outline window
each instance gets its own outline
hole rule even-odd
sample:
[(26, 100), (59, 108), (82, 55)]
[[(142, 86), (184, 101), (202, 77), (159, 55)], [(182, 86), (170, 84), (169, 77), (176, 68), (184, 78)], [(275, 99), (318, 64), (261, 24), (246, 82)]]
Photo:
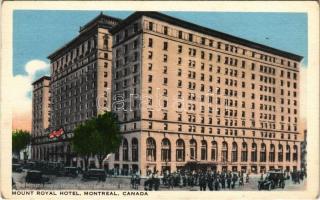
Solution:
[(153, 53), (154, 52), (150, 51), (148, 53), (148, 58), (151, 59), (152, 59), (153, 55)]
[(164, 26), (164, 35), (168, 35), (168, 27), (166, 26)]
[(128, 143), (127, 139), (124, 139), (123, 142), (122, 146), (123, 154), (123, 161), (128, 161)]
[(148, 43), (148, 47), (153, 47), (153, 39), (151, 38), (149, 38)]
[(182, 45), (178, 45), (178, 53), (182, 53)]
[(149, 27), (148, 28), (149, 30), (153, 30), (153, 22), (149, 22)]
[(275, 148), (274, 144), (270, 144), (269, 158), (269, 162), (275, 162)]
[(213, 141), (211, 147), (211, 160), (213, 161), (217, 161), (218, 157), (218, 146), (216, 141)]
[(154, 139), (150, 137), (149, 137), (146, 142), (147, 145), (145, 146), (147, 146), (146, 151), (147, 151), (146, 154), (147, 161), (156, 161), (156, 143)]
[(228, 160), (228, 145), (225, 141), (222, 143), (221, 158), (222, 163), (223, 162), (227, 162)]
[(138, 161), (139, 156), (138, 155), (139, 151), (138, 150), (138, 140), (135, 138), (133, 138), (132, 141), (132, 146), (131, 144), (132, 148), (131, 146), (132, 150), (132, 161)]
[(201, 44), (204, 45), (205, 45), (205, 42), (206, 40), (203, 36), (201, 39)]
[(182, 139), (178, 139), (176, 143), (176, 160), (177, 162), (181, 162), (185, 161), (185, 148), (184, 141)]
[(247, 143), (243, 142), (242, 144), (241, 157), (241, 162), (247, 162), (248, 160), (248, 152)]
[(197, 158), (197, 144), (195, 140), (193, 139), (191, 139), (190, 142), (190, 160), (196, 160)]
[(291, 159), (291, 150), (290, 145), (286, 145), (286, 161), (290, 161)]
[(251, 162), (257, 162), (257, 147), (256, 143), (252, 143), (251, 154)]
[(189, 32), (189, 37), (188, 38), (191, 43), (193, 40), (193, 34), (190, 34)]
[(168, 42), (164, 42), (163, 45), (163, 50), (167, 51), (168, 49)]
[(161, 143), (161, 161), (163, 161), (167, 162), (171, 160), (171, 148), (170, 141), (166, 138), (164, 138)]
[(231, 161), (233, 162), (237, 162), (238, 160), (238, 147), (236, 142), (233, 142), (232, 147), (232, 152)]
[(152, 75), (148, 75), (148, 82), (151, 83), (152, 81)]
[(201, 160), (207, 160), (207, 142), (204, 140), (202, 140), (201, 143)]
[(183, 36), (182, 31), (179, 31), (178, 35), (179, 39), (183, 39), (182, 36), (182, 34)]
[(260, 162), (266, 162), (266, 146), (263, 142), (261, 145), (260, 154)]
[(163, 62), (167, 62), (168, 57), (165, 53), (163, 56)]

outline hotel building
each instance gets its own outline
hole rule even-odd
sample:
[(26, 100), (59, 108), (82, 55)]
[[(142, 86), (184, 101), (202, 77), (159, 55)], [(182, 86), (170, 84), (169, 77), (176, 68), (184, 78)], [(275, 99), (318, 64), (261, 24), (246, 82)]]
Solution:
[[(63, 46), (48, 56), (50, 60), (51, 77), (50, 84), (51, 99), (50, 100), (50, 126), (44, 137), (38, 139), (36, 143), (44, 144), (40, 151), (45, 152), (43, 157), (39, 159), (59, 162), (62, 161), (69, 165), (76, 162), (75, 156), (72, 152), (70, 143), (70, 139), (73, 135), (73, 131), (77, 125), (92, 117), (111, 109), (111, 83), (112, 38), (109, 32), (111, 28), (119, 23), (119, 19), (101, 14), (80, 28), (79, 35)], [(49, 139), (48, 134), (61, 129), (63, 130), (62, 136)]]
[(44, 149), (44, 145), (43, 145), (38, 142), (39, 138), (47, 137), (46, 132), (46, 131), (49, 126), (49, 116), (50, 110), (49, 103), (50, 94), (49, 89), (50, 77), (46, 76), (44, 76), (32, 83), (33, 88), (32, 97), (32, 128), (31, 135), (33, 146), (32, 144), (31, 154), (31, 158), (33, 159), (40, 160), (44, 158), (44, 152), (41, 150)]
[(111, 29), (113, 45), (112, 89), (115, 108), (121, 122), (121, 128), (124, 138), (121, 146), (112, 159), (109, 168), (132, 169), (140, 169), (143, 175), (148, 170), (156, 170), (160, 172), (166, 170), (175, 171), (190, 163), (196, 163), (214, 170), (223, 170), (259, 172), (277, 168), (291, 170), (300, 168), (300, 145), (301, 139), (299, 127), (299, 68), (302, 57), (291, 53), (276, 49), (187, 22), (156, 12), (136, 12)]

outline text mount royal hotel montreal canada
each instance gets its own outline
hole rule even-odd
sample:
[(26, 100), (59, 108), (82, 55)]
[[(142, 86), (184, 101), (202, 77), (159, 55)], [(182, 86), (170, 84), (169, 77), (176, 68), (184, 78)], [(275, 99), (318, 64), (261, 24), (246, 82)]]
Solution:
[[(203, 167), (221, 171), (224, 170), (258, 172), (274, 169), (284, 169), (289, 170), (300, 169), (300, 147), (302, 138), (299, 123), (299, 68), (302, 57), (297, 55), (269, 47), (200, 26), (156, 12), (136, 12), (123, 20), (101, 14), (81, 28), (78, 36), (48, 57), (51, 61), (51, 77), (43, 77), (34, 83), (33, 103), (32, 146), (32, 159), (63, 162), (68, 165), (83, 167), (83, 161), (72, 152), (70, 141), (75, 127), (86, 120), (111, 109), (118, 115), (123, 139), (118, 151), (104, 161), (104, 167), (109, 169), (136, 170), (145, 175), (148, 170), (162, 172), (166, 170), (173, 172), (191, 163), (197, 163)], [(64, 132), (61, 136), (52, 139), (48, 138), (48, 134), (59, 130)], [(91, 158), (91, 166), (98, 162), (95, 158)], [(121, 94), (122, 104), (117, 104)], [(118, 107), (113, 108), (112, 103)]]

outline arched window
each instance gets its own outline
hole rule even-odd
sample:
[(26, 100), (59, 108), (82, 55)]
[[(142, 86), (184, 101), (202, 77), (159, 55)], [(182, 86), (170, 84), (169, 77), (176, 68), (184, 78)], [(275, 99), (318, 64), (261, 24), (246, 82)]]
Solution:
[(286, 161), (290, 161), (291, 160), (290, 156), (291, 158), (291, 152), (290, 145), (286, 145)]
[(266, 162), (266, 146), (263, 142), (261, 145), (260, 154), (260, 162)]
[(139, 156), (138, 153), (138, 140), (135, 138), (133, 138), (131, 142), (132, 146), (132, 161), (138, 161)]
[(207, 142), (204, 140), (202, 140), (201, 143), (201, 160), (207, 160)]
[(214, 141), (212, 142), (211, 151), (211, 160), (213, 161), (217, 161), (218, 159), (218, 146), (216, 141)]
[(297, 161), (298, 157), (298, 149), (297, 145), (294, 145), (293, 148), (293, 161)]
[(275, 148), (274, 144), (270, 144), (269, 159), (270, 162), (275, 162)]
[(191, 139), (190, 142), (190, 160), (196, 160), (197, 158), (197, 144), (195, 140), (193, 139)]
[(176, 161), (181, 162), (185, 161), (185, 148), (184, 141), (182, 139), (178, 139), (176, 142)]
[(146, 149), (147, 153), (146, 151), (147, 157), (146, 155), (147, 161), (156, 161), (156, 143), (154, 139), (150, 137), (149, 137), (146, 142), (147, 142), (147, 147)]
[(114, 155), (115, 154), (114, 156), (116, 157), (114, 157), (115, 161), (119, 161), (119, 148), (115, 151)]
[(282, 162), (283, 160), (283, 147), (280, 143), (278, 146), (278, 162)]
[(122, 147), (123, 157), (123, 161), (128, 161), (128, 142), (126, 138), (125, 140), (124, 138)]
[(242, 144), (241, 155), (241, 162), (247, 162), (248, 160), (247, 161), (248, 157), (248, 150), (247, 143), (243, 142)]
[(252, 143), (251, 154), (251, 161), (253, 162), (257, 162), (257, 147), (256, 143)]
[(238, 160), (238, 147), (236, 142), (233, 142), (232, 145), (232, 156), (231, 161), (233, 162), (237, 162)]
[(166, 138), (164, 138), (161, 143), (161, 160), (167, 162), (171, 160), (171, 150), (170, 141)]
[(221, 161), (223, 162), (227, 162), (228, 160), (228, 146), (227, 142), (224, 141), (222, 144), (221, 154), (222, 152), (221, 157)]

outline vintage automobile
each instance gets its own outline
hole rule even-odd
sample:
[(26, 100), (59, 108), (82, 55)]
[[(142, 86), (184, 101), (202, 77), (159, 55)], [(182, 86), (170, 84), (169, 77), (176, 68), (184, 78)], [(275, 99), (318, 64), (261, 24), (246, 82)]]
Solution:
[(105, 181), (106, 179), (106, 174), (104, 170), (102, 169), (89, 169), (89, 170), (83, 173), (82, 181), (83, 179), (83, 181), (90, 180), (94, 180)]
[(49, 182), (49, 178), (44, 176), (42, 172), (37, 170), (30, 170), (26, 172), (28, 173), (27, 174), (25, 179), (25, 183), (43, 184), (46, 184), (44, 183)]
[(23, 165), (23, 169), (30, 170), (34, 170), (36, 163), (37, 162), (29, 161), (27, 162)]
[(285, 175), (283, 172), (279, 171), (269, 171), (266, 176), (264, 180), (262, 180), (258, 181), (258, 190), (269, 190), (277, 188), (282, 188), (282, 190), (285, 186)]
[(14, 172), (21, 173), (23, 170), (23, 168), (21, 164), (12, 164), (12, 172)]
[(73, 177), (73, 178), (77, 177), (79, 173), (80, 173), (78, 168), (76, 167), (64, 167), (63, 169), (59, 171), (59, 175), (62, 176)]

